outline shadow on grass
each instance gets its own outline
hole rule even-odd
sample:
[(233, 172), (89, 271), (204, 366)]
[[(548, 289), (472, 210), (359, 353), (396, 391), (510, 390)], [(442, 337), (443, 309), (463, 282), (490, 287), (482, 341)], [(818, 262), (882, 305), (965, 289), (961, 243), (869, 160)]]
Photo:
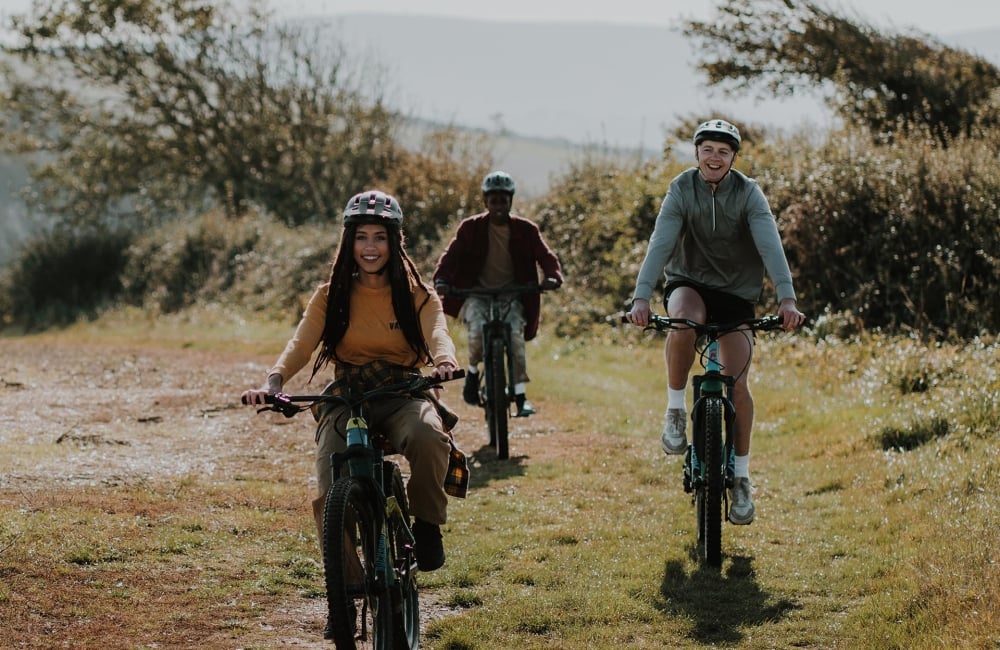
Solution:
[(734, 556), (725, 571), (700, 565), (692, 573), (686, 573), (685, 563), (678, 561), (666, 562), (661, 592), (666, 602), (663, 607), (664, 612), (682, 614), (693, 621), (694, 626), (689, 634), (692, 639), (707, 644), (735, 644), (744, 639), (742, 629), (778, 621), (789, 612), (802, 608), (798, 604), (786, 599), (775, 600), (757, 584), (752, 557)]
[(469, 460), (471, 467), (470, 488), (484, 487), (494, 480), (501, 480), (525, 474), (525, 462), (529, 456), (524, 455), (516, 456), (511, 456), (507, 459), (503, 460), (498, 459), (495, 449), (487, 443), (471, 453)]

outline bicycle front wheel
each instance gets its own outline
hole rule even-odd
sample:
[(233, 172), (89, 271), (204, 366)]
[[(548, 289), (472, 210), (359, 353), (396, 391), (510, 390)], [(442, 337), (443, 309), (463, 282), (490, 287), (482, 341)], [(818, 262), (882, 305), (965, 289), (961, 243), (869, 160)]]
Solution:
[(396, 505), (387, 507), (387, 528), (389, 549), (391, 550), (395, 580), (391, 593), (393, 628), (394, 650), (417, 650), (419, 646), (420, 615), (416, 573), (416, 562), (413, 550), (413, 541), (410, 529), (410, 519), (407, 496), (399, 466), (394, 461), (383, 461), (383, 472), (386, 495), (394, 499)]
[(492, 339), (490, 343), (490, 354), (492, 361), (490, 365), (489, 390), (488, 400), (492, 405), (492, 418), (490, 424), (491, 442), (495, 447), (498, 459), (503, 460), (509, 458), (508, 437), (508, 422), (510, 399), (507, 391), (506, 360), (505, 340), (498, 336)]
[(329, 627), (337, 650), (393, 650), (391, 604), (385, 576), (378, 573), (381, 568), (384, 572), (385, 541), (383, 527), (384, 515), (374, 509), (373, 487), (355, 477), (345, 477), (335, 482), (328, 491), (324, 516), (324, 563), (329, 615)]
[(704, 451), (701, 460), (704, 470), (704, 477), (696, 495), (698, 526), (698, 554), (701, 561), (712, 566), (721, 566), (722, 507), (724, 492), (723, 451), (724, 402), (721, 397), (709, 396), (704, 399), (704, 413), (701, 419), (704, 427)]

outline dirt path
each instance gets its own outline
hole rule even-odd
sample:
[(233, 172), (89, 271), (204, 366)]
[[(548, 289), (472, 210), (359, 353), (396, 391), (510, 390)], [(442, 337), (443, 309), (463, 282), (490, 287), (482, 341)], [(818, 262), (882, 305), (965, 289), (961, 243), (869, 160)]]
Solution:
[[(311, 423), (276, 419), (265, 421), (237, 404), (239, 391), (259, 383), (272, 359), (229, 353), (100, 344), (80, 345), (57, 341), (0, 338), (0, 506), (31, 510), (42, 508), (48, 494), (82, 490), (108, 500), (128, 489), (197, 477), (198, 482), (221, 482), (262, 471), (262, 463), (270, 466), (289, 483), (302, 486), (303, 507), (312, 490)], [(331, 647), (319, 638), (323, 616), (323, 599), (292, 596), (268, 608), (252, 631), (243, 628), (235, 645), (220, 643), (217, 647)], [(571, 453), (571, 449), (543, 414), (512, 421), (511, 454), (538, 457)], [(486, 442), (481, 411), (461, 403), (458, 383), (447, 400), (463, 418), (456, 435), (462, 448), (472, 453)], [(437, 594), (424, 592), (421, 599), (424, 622), (453, 613), (437, 603)], [(298, 379), (289, 388), (290, 392), (315, 392)], [(19, 639), (24, 647), (44, 647), (38, 639)], [(575, 444), (585, 444), (578, 432), (573, 438)], [(45, 613), (33, 613), (34, 619), (45, 620)]]

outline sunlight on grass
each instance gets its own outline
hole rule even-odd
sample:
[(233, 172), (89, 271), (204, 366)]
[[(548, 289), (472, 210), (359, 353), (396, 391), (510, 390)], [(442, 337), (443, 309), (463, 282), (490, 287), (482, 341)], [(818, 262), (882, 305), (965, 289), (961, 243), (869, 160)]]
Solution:
[[(662, 342), (643, 340), (612, 348), (542, 338), (530, 354), (548, 358), (533, 371), (533, 389), (557, 401), (558, 419), (575, 427), (584, 423), (609, 436), (570, 466), (538, 462), (513, 480), (517, 492), (504, 492), (504, 480), (490, 484), (498, 496), (484, 496), (453, 525), (459, 560), (445, 570), (463, 577), (462, 600), (472, 591), (481, 605), (430, 626), (430, 648), (701, 647), (702, 643), (752, 647), (794, 646), (909, 647), (944, 624), (948, 646), (967, 646), (976, 633), (968, 631), (970, 603), (984, 620), (995, 620), (997, 607), (980, 596), (997, 589), (996, 513), (980, 485), (997, 478), (996, 460), (982, 457), (986, 442), (956, 434), (963, 429), (982, 431), (993, 414), (992, 382), (981, 386), (962, 381), (973, 365), (960, 349), (936, 346), (932, 354), (908, 340), (887, 364), (882, 357), (885, 340), (868, 345), (826, 341), (818, 345), (793, 337), (775, 337), (759, 345), (754, 388), (758, 406), (754, 463), (759, 515), (754, 527), (725, 529), (726, 561), (721, 574), (704, 575), (692, 562), (693, 516), (688, 498), (679, 489), (680, 464), (657, 454), (656, 428), (663, 403)], [(888, 445), (913, 451), (883, 452), (879, 436), (888, 426), (911, 426), (915, 412), (923, 412), (931, 435), (918, 434), (920, 445)], [(940, 539), (958, 539), (957, 527), (976, 552), (951, 557)], [(948, 412), (948, 397), (984, 404), (978, 413)], [(513, 519), (533, 522), (529, 531), (500, 525)], [(912, 620), (899, 632), (899, 612)], [(952, 508), (967, 512), (959, 526)], [(994, 366), (993, 360), (978, 355), (973, 361)], [(434, 582), (447, 592), (451, 577)], [(942, 548), (931, 555), (922, 552), (931, 544)], [(827, 622), (845, 619), (846, 602), (848, 627)], [(578, 592), (600, 596), (573, 600)], [(929, 612), (957, 612), (931, 619)], [(951, 463), (959, 447), (968, 450)], [(912, 607), (930, 598), (934, 604)]]
[[(477, 453), (469, 499), (451, 502), (444, 532), (449, 561), (441, 570), (418, 575), (422, 592), (448, 610), (424, 627), (422, 643), (428, 650), (830, 647), (866, 648), (995, 647), (1000, 620), (1000, 538), (998, 425), (1000, 421), (1000, 361), (993, 343), (930, 345), (872, 336), (847, 341), (780, 335), (760, 337), (753, 375), (756, 416), (752, 465), (757, 518), (751, 527), (724, 526), (722, 570), (705, 569), (696, 562), (694, 509), (681, 487), (681, 462), (658, 449), (665, 387), (661, 337), (623, 331), (611, 340), (566, 341), (544, 331), (529, 347), (532, 399), (543, 405), (538, 416), (514, 423), (519, 456), (506, 462)], [(24, 602), (111, 625), (124, 612), (159, 597), (158, 610), (141, 609), (144, 621), (120, 623), (138, 629), (138, 648), (164, 630), (204, 628), (228, 640), (257, 627), (268, 613), (323, 600), (322, 574), (310, 512), (311, 430), (307, 422), (293, 432), (269, 425), (267, 437), (242, 418), (227, 430), (207, 415), (200, 419), (158, 423), (176, 435), (219, 436), (239, 449), (221, 472), (178, 471), (172, 478), (99, 481), (100, 474), (63, 478), (57, 486), (5, 488), (0, 494), (0, 615), (28, 629)], [(245, 325), (211, 308), (150, 326), (138, 313), (120, 313), (120, 330), (85, 324), (34, 340), (71, 347), (115, 342), (173, 348), (224, 346), (268, 358), (283, 345), (293, 325)], [(97, 465), (110, 444), (88, 448), (83, 439), (66, 446), (24, 436), (0, 438), (10, 471), (86, 458)], [(14, 645), (11, 628), (0, 632), (0, 645)], [(276, 463), (271, 457), (279, 449), (295, 462)], [(132, 377), (119, 361), (108, 374)], [(479, 435), (477, 421), (460, 435)], [(144, 428), (128, 440), (141, 444)]]

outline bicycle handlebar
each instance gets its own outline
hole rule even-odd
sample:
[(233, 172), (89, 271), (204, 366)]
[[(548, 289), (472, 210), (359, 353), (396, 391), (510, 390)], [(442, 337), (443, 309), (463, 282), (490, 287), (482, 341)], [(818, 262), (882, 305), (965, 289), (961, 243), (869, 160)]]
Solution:
[[(724, 334), (742, 329), (747, 329), (755, 331), (771, 331), (784, 328), (781, 318), (777, 316), (768, 316), (761, 318), (750, 318), (728, 323), (701, 323), (688, 319), (666, 317), (651, 313), (649, 324), (642, 329), (647, 330), (654, 329), (658, 331), (692, 329), (699, 335), (705, 335), (711, 338), (717, 338)], [(630, 323), (627, 317), (624, 313), (621, 317), (621, 322)]]
[(490, 296), (498, 296), (510, 294), (522, 294), (541, 293), (548, 290), (537, 283), (530, 283), (526, 284), (518, 284), (495, 288), (479, 287), (459, 288), (449, 285), (445, 292), (446, 295), (463, 296), (471, 296), (475, 295)]
[(316, 395), (291, 395), (279, 393), (264, 396), (266, 407), (258, 410), (260, 412), (269, 410), (279, 412), (289, 418), (316, 404), (327, 402), (337, 402), (350, 407), (378, 397), (393, 396), (413, 396), (437, 387), (445, 382), (463, 378), (466, 372), (462, 369), (456, 369), (450, 379), (431, 376), (421, 376), (402, 382), (378, 387), (358, 393), (349, 392), (341, 395), (326, 394)]

